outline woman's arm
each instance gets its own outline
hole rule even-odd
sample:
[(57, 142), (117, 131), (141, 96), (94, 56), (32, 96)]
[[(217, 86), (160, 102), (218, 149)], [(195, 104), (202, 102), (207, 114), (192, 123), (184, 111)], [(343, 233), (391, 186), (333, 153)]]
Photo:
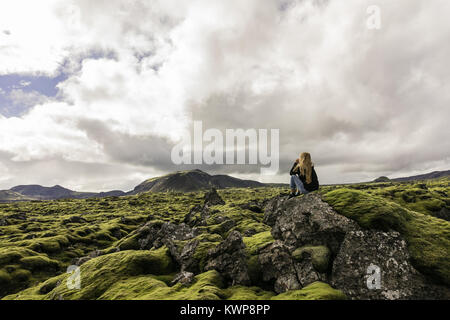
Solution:
[(293, 176), (291, 175), (295, 175), (298, 170), (294, 170), (294, 169), (297, 165), (298, 163), (296, 159), (296, 163), (295, 161), (290, 171), (290, 175)]

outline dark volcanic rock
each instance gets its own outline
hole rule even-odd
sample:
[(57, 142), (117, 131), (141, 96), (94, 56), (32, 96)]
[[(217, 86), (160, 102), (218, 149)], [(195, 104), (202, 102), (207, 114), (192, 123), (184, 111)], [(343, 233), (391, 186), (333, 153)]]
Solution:
[(154, 240), (153, 245), (156, 248), (158, 248), (165, 244), (164, 242), (167, 240), (188, 240), (193, 238), (199, 234), (197, 230), (190, 227), (184, 223), (178, 225), (169, 222), (165, 222), (167, 223), (162, 224), (161, 229), (157, 233)]
[(159, 248), (170, 241), (181, 240), (188, 240), (193, 238), (199, 234), (199, 231), (195, 228), (190, 227), (184, 223), (178, 225), (168, 222), (163, 223), (160, 221), (149, 221), (129, 235), (128, 238), (134, 238), (137, 243), (137, 248), (135, 244), (131, 247), (127, 247), (130, 245), (126, 241), (119, 246), (120, 250), (127, 249), (134, 249), (147, 250), (153, 248)]
[(211, 250), (208, 254), (208, 262), (205, 269), (210, 270), (214, 269), (221, 273), (225, 278), (230, 280), (231, 285), (250, 285), (250, 278), (248, 273), (248, 269), (246, 261), (245, 246), (243, 242), (241, 234), (237, 231), (232, 231), (225, 240), (220, 243), (217, 247)]
[(185, 215), (183, 222), (192, 227), (197, 226), (203, 226), (207, 225), (206, 220), (210, 215), (210, 211), (208, 207), (204, 206), (197, 205), (193, 207), (192, 207), (188, 214)]
[(195, 252), (200, 241), (196, 239), (189, 240), (182, 248), (178, 245), (172, 240), (165, 240), (164, 243), (168, 248), (174, 260), (180, 265), (181, 271), (187, 271), (195, 273), (199, 273), (201, 271), (199, 266), (199, 262), (194, 257)]
[[(365, 231), (354, 231), (347, 233), (340, 250), (333, 263), (332, 278), (332, 285), (340, 289), (347, 295), (353, 299), (441, 299), (448, 295), (448, 289), (431, 284), (411, 266), (406, 243), (397, 232)], [(379, 269), (380, 282), (375, 281), (376, 276), (372, 274)], [(374, 285), (380, 283), (379, 287)]]
[(319, 194), (311, 193), (306, 195), (286, 200), (282, 198), (275, 199), (266, 206), (265, 220), (269, 225), (273, 223), (272, 234), (275, 239), (280, 239), (289, 247), (296, 248), (305, 245), (325, 245), (330, 249), (333, 254), (337, 254), (341, 243), (347, 232), (360, 229), (356, 222), (336, 213), (326, 202), (322, 201)]
[(220, 205), (224, 205), (225, 203), (225, 202), (220, 196), (215, 188), (212, 188), (210, 191), (205, 194), (204, 199), (204, 205), (207, 206)]
[(297, 273), (290, 253), (288, 247), (284, 245), (281, 241), (277, 240), (262, 250), (259, 255), (258, 258), (263, 274), (263, 280), (269, 282), (274, 282), (274, 288), (275, 292), (280, 293), (290, 290), (294, 290), (301, 289), (301, 285), (297, 277)]

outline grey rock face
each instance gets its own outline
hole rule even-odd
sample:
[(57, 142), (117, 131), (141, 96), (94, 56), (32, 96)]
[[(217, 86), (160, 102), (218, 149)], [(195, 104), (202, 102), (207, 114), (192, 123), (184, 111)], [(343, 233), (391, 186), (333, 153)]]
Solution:
[(195, 205), (184, 218), (184, 223), (185, 223), (191, 227), (198, 226), (203, 226), (207, 225), (206, 220), (210, 215), (210, 211), (208, 207), (203, 207), (199, 205)]
[(282, 240), (287, 246), (296, 248), (305, 245), (326, 245), (334, 255), (339, 251), (339, 247), (347, 232), (360, 229), (356, 222), (336, 213), (326, 202), (322, 201), (319, 194), (310, 193), (301, 197), (298, 197), (287, 200), (279, 199), (266, 206), (266, 213), (267, 221), (273, 223), (272, 234), (274, 238)]
[(274, 282), (274, 288), (275, 292), (280, 293), (290, 290), (294, 290), (301, 289), (301, 285), (297, 277), (297, 273), (290, 253), (288, 247), (284, 245), (281, 241), (277, 240), (262, 250), (259, 255), (258, 258), (263, 274), (263, 280), (269, 282)]
[(205, 194), (204, 198), (204, 202), (205, 206), (222, 205), (226, 204), (225, 203), (225, 202), (220, 196), (215, 188), (212, 188), (210, 191)]
[(220, 243), (217, 247), (211, 250), (208, 254), (208, 262), (205, 268), (206, 270), (210, 270), (214, 269), (221, 273), (225, 278), (230, 280), (231, 285), (250, 285), (250, 278), (248, 273), (248, 269), (246, 261), (245, 246), (243, 242), (241, 234), (237, 231), (232, 231), (225, 240)]
[(193, 238), (199, 234), (197, 230), (190, 227), (184, 223), (178, 225), (168, 222), (162, 225), (160, 230), (156, 233), (156, 238), (153, 243), (154, 248), (158, 248), (162, 246), (166, 240), (188, 240)]
[(128, 248), (126, 242), (119, 247), (119, 249), (134, 249), (147, 250), (153, 248), (159, 248), (169, 241), (182, 240), (188, 240), (193, 238), (199, 234), (199, 231), (195, 228), (190, 227), (184, 223), (180, 224), (174, 224), (169, 222), (163, 223), (159, 221), (149, 221), (129, 235), (129, 237), (134, 237), (138, 243), (137, 248), (132, 247)]
[(397, 232), (365, 231), (354, 231), (347, 233), (340, 250), (333, 263), (332, 278), (331, 284), (340, 289), (347, 295), (353, 299), (438, 299), (448, 294), (448, 290), (430, 283), (412, 267), (409, 261), (409, 255), (406, 243)]
[(199, 273), (201, 271), (199, 266), (199, 262), (194, 257), (195, 251), (200, 241), (196, 239), (191, 239), (187, 244), (182, 247), (176, 245), (173, 240), (166, 240), (164, 243), (168, 248), (174, 260), (180, 265), (181, 271), (187, 271), (195, 273)]

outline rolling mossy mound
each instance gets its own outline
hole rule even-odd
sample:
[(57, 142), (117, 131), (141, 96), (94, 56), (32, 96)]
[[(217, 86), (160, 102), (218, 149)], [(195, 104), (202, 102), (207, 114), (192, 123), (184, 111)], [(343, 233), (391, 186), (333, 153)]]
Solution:
[(369, 229), (379, 229), (385, 231), (393, 230), (397, 231), (404, 237), (407, 242), (413, 265), (421, 272), (435, 279), (440, 282), (450, 285), (450, 223), (444, 220), (416, 212), (406, 209), (394, 202), (386, 200), (379, 196), (374, 196), (362, 191), (354, 190), (344, 188), (329, 192), (324, 195), (324, 199), (339, 213), (358, 222), (361, 227)]

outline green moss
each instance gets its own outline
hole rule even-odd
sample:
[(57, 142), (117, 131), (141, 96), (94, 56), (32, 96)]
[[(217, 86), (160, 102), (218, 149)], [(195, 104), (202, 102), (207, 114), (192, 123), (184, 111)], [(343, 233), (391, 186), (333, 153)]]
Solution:
[(223, 284), (221, 276), (216, 271), (212, 270), (196, 276), (193, 284), (187, 287), (177, 283), (174, 287), (169, 287), (163, 282), (151, 277), (137, 277), (121, 281), (115, 284), (106, 291), (99, 299), (132, 299), (155, 300), (212, 300), (221, 299), (223, 295), (221, 288)]
[(272, 236), (270, 231), (265, 231), (256, 234), (250, 237), (243, 237), (243, 241), (246, 246), (246, 250), (249, 255), (253, 255), (257, 254), (260, 249), (272, 243), (274, 240)]
[(35, 270), (54, 269), (58, 269), (59, 265), (58, 261), (56, 261), (42, 255), (37, 255), (39, 256), (34, 256), (24, 257), (20, 259), (20, 262), (23, 267), (24, 268), (30, 270)]
[(374, 196), (364, 192), (344, 188), (332, 191), (324, 195), (324, 199), (339, 213), (352, 219), (358, 222), (362, 227), (386, 230), (394, 230), (399, 232), (403, 235), (407, 242), (413, 265), (420, 271), (438, 280), (450, 285), (450, 222), (430, 216), (408, 210), (393, 202), (388, 201), (378, 196)]
[(47, 290), (42, 290), (40, 285), (26, 290), (18, 295), (12, 295), (7, 298), (46, 299), (51, 299), (62, 296), (65, 299), (96, 299), (103, 295), (110, 287), (115, 285), (128, 278), (140, 275), (150, 274), (161, 275), (174, 272), (174, 265), (167, 248), (163, 247), (159, 249), (147, 251), (135, 251), (129, 250), (98, 257), (90, 260), (83, 264), (80, 268), (81, 290), (69, 289), (66, 284), (69, 274), (64, 274), (48, 281), (51, 283), (61, 283), (45, 295), (41, 294)]
[(361, 191), (352, 190), (343, 188), (327, 193), (324, 198), (336, 211), (358, 222), (362, 227), (380, 229), (386, 231), (391, 230), (403, 230), (409, 218), (409, 216), (404, 209), (395, 203), (386, 201), (379, 197), (369, 195)]
[(269, 291), (265, 291), (258, 287), (235, 286), (227, 288), (223, 291), (225, 296), (227, 300), (270, 300), (275, 294)]
[(291, 254), (296, 260), (301, 261), (306, 255), (310, 256), (314, 269), (319, 272), (324, 273), (329, 269), (329, 265), (331, 253), (329, 249), (325, 246), (305, 246), (297, 249)]
[(339, 290), (337, 290), (325, 283), (319, 282), (315, 282), (299, 290), (294, 290), (283, 293), (276, 296), (272, 297), (272, 300), (344, 300), (348, 298)]
[(194, 253), (193, 258), (198, 262), (199, 270), (204, 270), (206, 266), (208, 254), (209, 250), (210, 250), (216, 247), (220, 243), (218, 242), (200, 242), (197, 246)]

